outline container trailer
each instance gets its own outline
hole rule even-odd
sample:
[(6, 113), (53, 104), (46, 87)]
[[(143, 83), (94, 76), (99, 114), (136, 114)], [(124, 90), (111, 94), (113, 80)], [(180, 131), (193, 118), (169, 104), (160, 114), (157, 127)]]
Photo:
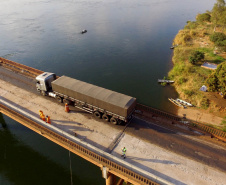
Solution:
[(37, 91), (39, 91), (42, 95), (46, 96), (50, 96), (54, 98), (61, 103), (66, 103), (90, 113), (94, 114), (95, 117), (102, 119), (107, 122), (111, 122), (113, 124), (119, 124), (122, 122), (126, 122), (131, 118), (136, 105), (136, 98), (126, 95), (110, 90), (88, 83), (72, 78), (66, 76), (56, 77), (57, 74), (46, 72), (36, 77), (36, 85)]

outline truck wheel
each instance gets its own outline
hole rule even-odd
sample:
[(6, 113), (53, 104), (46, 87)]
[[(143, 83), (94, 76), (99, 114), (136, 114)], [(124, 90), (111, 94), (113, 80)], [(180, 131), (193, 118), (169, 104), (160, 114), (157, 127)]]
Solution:
[(57, 98), (56, 98), (59, 103), (62, 103), (62, 98), (58, 96)]
[(46, 92), (42, 90), (41, 92), (40, 90), (41, 95), (46, 96)]
[(104, 114), (103, 113), (102, 119), (107, 122), (109, 121), (109, 119), (108, 115)]
[(113, 116), (110, 120), (111, 123), (115, 125), (119, 124), (118, 123), (118, 120), (115, 118)]
[(118, 124), (120, 125), (124, 122), (122, 120), (118, 120)]
[(94, 112), (94, 116), (100, 119), (101, 119), (101, 115), (100, 112), (96, 111)]
[(70, 104), (70, 100), (64, 99), (63, 98), (63, 103), (66, 104), (67, 102), (68, 106)]

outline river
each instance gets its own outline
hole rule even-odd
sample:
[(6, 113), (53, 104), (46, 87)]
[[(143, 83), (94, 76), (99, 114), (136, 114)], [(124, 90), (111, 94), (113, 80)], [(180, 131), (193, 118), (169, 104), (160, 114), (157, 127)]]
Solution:
[[(112, 90), (126, 94), (137, 98), (138, 102), (167, 111), (173, 110), (174, 106), (166, 98), (175, 97), (178, 95), (171, 86), (163, 87), (157, 83), (157, 79), (165, 77), (172, 66), (172, 50), (169, 49), (177, 32), (182, 29), (188, 20), (195, 20), (196, 15), (212, 9), (215, 0), (107, 0), (30, 0), (0, 0), (1, 9), (0, 16), (0, 56), (44, 71), (54, 72), (58, 75), (65, 75)], [(1, 156), (0, 161), (0, 184), (6, 185), (55, 184), (70, 184), (69, 152), (62, 148), (6, 117), (1, 115), (0, 122), (6, 124), (7, 128), (0, 127)], [(80, 185), (99, 185), (104, 184), (100, 169), (92, 165), (71, 153), (73, 183)], [(84, 29), (88, 29), (86, 34), (79, 33)]]

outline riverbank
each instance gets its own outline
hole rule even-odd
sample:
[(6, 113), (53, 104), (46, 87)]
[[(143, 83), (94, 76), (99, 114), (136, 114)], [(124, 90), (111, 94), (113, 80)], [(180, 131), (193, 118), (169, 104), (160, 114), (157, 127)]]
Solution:
[[(188, 21), (184, 29), (179, 31), (175, 38), (173, 42), (174, 48), (174, 52), (172, 60), (174, 65), (173, 69), (168, 74), (170, 80), (174, 80), (175, 82), (173, 85), (178, 93), (180, 98), (195, 105), (195, 108), (183, 110), (179, 109), (178, 112), (179, 116), (186, 114), (188, 119), (196, 120), (213, 125), (218, 128), (226, 130), (226, 125), (223, 120), (225, 119), (226, 111), (226, 100), (220, 96), (218, 92), (206, 92), (200, 91), (201, 85), (206, 85), (206, 81), (209, 76), (213, 74), (214, 70), (207, 69), (200, 66), (205, 62), (212, 63), (218, 65), (226, 62), (226, 52), (215, 46), (213, 42), (210, 41), (210, 35), (214, 33), (213, 25), (209, 22), (203, 22), (201, 23), (197, 21), (194, 22)], [(195, 64), (190, 61), (190, 56), (196, 51), (204, 54), (204, 59), (199, 61)], [(221, 32), (223, 31), (219, 28), (215, 31)], [(205, 115), (200, 119), (201, 115)]]

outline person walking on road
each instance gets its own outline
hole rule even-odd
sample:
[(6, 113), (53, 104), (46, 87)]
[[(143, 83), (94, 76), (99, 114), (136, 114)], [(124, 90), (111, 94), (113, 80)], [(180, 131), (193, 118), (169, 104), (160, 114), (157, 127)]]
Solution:
[(126, 148), (124, 146), (122, 149), (122, 153), (121, 158), (122, 156), (125, 160), (126, 156)]

